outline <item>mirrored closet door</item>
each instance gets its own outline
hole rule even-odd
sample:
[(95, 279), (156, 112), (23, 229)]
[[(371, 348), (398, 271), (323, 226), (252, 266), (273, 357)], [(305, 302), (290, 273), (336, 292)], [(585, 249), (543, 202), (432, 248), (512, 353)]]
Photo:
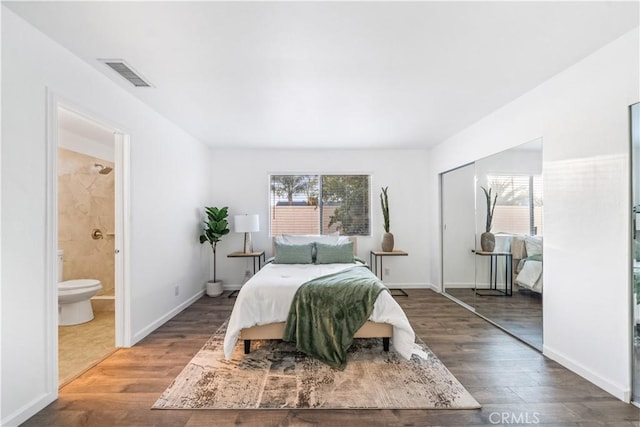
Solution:
[(474, 307), (475, 295), (475, 262), (473, 250), (475, 246), (475, 235), (476, 223), (474, 186), (475, 178), (475, 164), (470, 164), (442, 174), (442, 247), (443, 287), (446, 292), (470, 307)]
[[(445, 293), (537, 349), (542, 350), (543, 239), (542, 138), (478, 160), (473, 164), (442, 174), (442, 238), (443, 288)], [(483, 247), (481, 236), (489, 227), (493, 237), (493, 247)], [(490, 210), (490, 222), (486, 221)]]
[(640, 401), (640, 103), (632, 105), (630, 110), (631, 116), (631, 146), (632, 170), (631, 174), (632, 202), (632, 258), (631, 262), (632, 268), (632, 296), (631, 300), (632, 308), (632, 329), (633, 333), (632, 340), (632, 353), (633, 369), (632, 392), (632, 400), (638, 404)]

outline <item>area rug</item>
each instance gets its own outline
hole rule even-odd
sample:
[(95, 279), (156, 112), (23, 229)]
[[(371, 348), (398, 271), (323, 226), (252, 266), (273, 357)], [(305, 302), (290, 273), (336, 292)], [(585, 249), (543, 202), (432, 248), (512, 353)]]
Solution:
[(356, 339), (349, 351), (347, 367), (344, 371), (337, 370), (296, 350), (294, 345), (278, 340), (252, 341), (252, 352), (245, 356), (241, 341), (236, 346), (232, 360), (224, 360), (223, 343), (226, 321), (194, 357), (154, 404), (153, 409), (298, 409), (311, 408), (334, 409), (471, 409), (480, 408), (479, 404), (422, 341), (418, 343), (429, 356), (426, 360), (413, 355), (411, 360), (405, 360), (392, 350), (384, 353), (381, 339)]

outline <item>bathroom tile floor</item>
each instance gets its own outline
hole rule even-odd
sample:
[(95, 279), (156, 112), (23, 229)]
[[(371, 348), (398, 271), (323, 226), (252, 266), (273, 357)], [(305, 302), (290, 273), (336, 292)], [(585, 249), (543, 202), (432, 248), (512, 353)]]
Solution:
[(94, 319), (87, 323), (71, 326), (59, 326), (58, 330), (59, 336), (59, 386), (61, 387), (111, 354), (115, 351), (115, 316), (113, 311), (105, 311), (101, 312), (94, 312)]

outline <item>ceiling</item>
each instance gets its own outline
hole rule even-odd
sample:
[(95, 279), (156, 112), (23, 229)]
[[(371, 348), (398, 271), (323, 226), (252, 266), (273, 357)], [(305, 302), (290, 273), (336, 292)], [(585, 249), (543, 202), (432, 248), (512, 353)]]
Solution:
[[(420, 148), (438, 144), (638, 25), (638, 2), (186, 2), (48, 2), (4, 2), (10, 9), (198, 139), (214, 147), (277, 148)], [(100, 58), (122, 58), (151, 82), (154, 88), (135, 88), (96, 59)]]
[(113, 147), (114, 143), (114, 129), (104, 127), (99, 124), (87, 119), (80, 115), (72, 111), (62, 108), (58, 108), (58, 121), (60, 129), (70, 132), (81, 137), (101, 144), (108, 147)]

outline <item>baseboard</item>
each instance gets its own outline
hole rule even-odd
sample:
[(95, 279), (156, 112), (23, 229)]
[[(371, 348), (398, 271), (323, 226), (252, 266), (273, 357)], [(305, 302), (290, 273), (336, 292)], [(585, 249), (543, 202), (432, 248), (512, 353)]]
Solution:
[(543, 355), (557, 362), (566, 368), (581, 376), (615, 397), (626, 403), (629, 403), (631, 399), (631, 389), (626, 389), (594, 373), (579, 363), (568, 357), (556, 351), (543, 344)]
[(115, 312), (115, 296), (95, 296), (90, 299), (92, 307), (94, 312)]
[(141, 330), (133, 335), (132, 345), (134, 345), (169, 320), (192, 304), (197, 300), (202, 297), (205, 293), (205, 289), (202, 289), (193, 296), (176, 307), (172, 310), (168, 312), (164, 315)]
[[(477, 282), (474, 287), (477, 289), (491, 289), (491, 284), (487, 282)], [(504, 285), (504, 283), (498, 283), (498, 289), (503, 289)]]
[(57, 390), (53, 393), (47, 393), (23, 406), (17, 411), (5, 418), (1, 419), (1, 426), (12, 427), (18, 426), (26, 421), (57, 399)]
[(437, 293), (441, 293), (442, 291), (440, 287), (436, 285), (431, 283), (427, 283), (426, 286), (426, 288), (431, 290)]
[(454, 288), (458, 289), (459, 288), (463, 288), (467, 289), (469, 288), (473, 288), (477, 287), (475, 282), (471, 282), (469, 283), (447, 283), (444, 285), (446, 289), (450, 288)]
[[(487, 289), (487, 290), (491, 289), (491, 286), (487, 283), (453, 283), (449, 284), (445, 284), (445, 289)], [(503, 289), (504, 288), (499, 287), (499, 289)]]
[(432, 289), (432, 285), (431, 284), (423, 283), (400, 283), (384, 282), (385, 286), (392, 288), (413, 289)]
[(232, 291), (234, 290), (238, 290), (243, 286), (240, 284), (224, 284), (223, 282), (223, 290), (228, 290)]

